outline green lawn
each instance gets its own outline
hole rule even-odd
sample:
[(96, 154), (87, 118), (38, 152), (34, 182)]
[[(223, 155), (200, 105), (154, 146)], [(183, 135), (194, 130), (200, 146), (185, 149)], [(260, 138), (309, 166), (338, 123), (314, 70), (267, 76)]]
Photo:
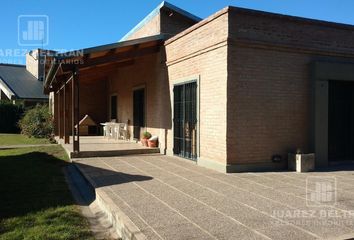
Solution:
[(42, 138), (33, 138), (35, 137), (30, 138), (24, 135), (18, 134), (0, 134), (0, 146), (3, 145), (12, 145), (31, 144), (48, 144), (50, 143), (48, 139)]
[(13, 149), (9, 150), (0, 150), (0, 240), (16, 239), (94, 239), (90, 231), (87, 220), (80, 215), (80, 212), (74, 201), (66, 183), (62, 169), (68, 164), (66, 155), (61, 146), (55, 145), (46, 147)]

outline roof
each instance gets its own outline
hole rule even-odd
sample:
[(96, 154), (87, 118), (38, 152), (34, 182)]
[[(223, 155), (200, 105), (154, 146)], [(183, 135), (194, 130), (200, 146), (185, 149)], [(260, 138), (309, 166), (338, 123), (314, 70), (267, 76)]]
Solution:
[(90, 54), (102, 51), (106, 51), (111, 50), (116, 48), (120, 48), (145, 43), (154, 41), (165, 40), (166, 36), (163, 34), (158, 34), (160, 35), (155, 35), (141, 38), (124, 41), (117, 42), (109, 44), (101, 45), (93, 47), (87, 48), (61, 53), (59, 53), (55, 54), (55, 57), (59, 59), (70, 58), (78, 55), (79, 52), (82, 55)]
[[(96, 59), (101, 57), (93, 57), (96, 55), (100, 56), (109, 54), (111, 52), (118, 54), (120, 54), (115, 51), (119, 51), (123, 56), (125, 52), (132, 51), (140, 51), (145, 49), (143, 48), (149, 48), (159, 46), (163, 44), (163, 41), (167, 38), (163, 33), (158, 35), (152, 36), (136, 39), (109, 44), (88, 48), (62, 53), (55, 54), (53, 57), (53, 60), (48, 62), (50, 66), (45, 80), (44, 87), (44, 92), (47, 94), (51, 85), (60, 71), (59, 71), (62, 66), (65, 65), (65, 60), (76, 59), (83, 59), (84, 63)], [(88, 64), (84, 64), (78, 63), (75, 65), (79, 68), (84, 66)], [(120, 60), (123, 60), (130, 55), (120, 57)], [(115, 61), (111, 59), (112, 63)]]
[(160, 4), (149, 14), (141, 21), (131, 30), (125, 35), (120, 39), (120, 41), (124, 41), (125, 40), (134, 33), (140, 29), (148, 22), (159, 13), (161, 8), (165, 8), (164, 7), (172, 10), (180, 14), (193, 20), (197, 22), (201, 21), (202, 19), (197, 16), (194, 15), (168, 2), (164, 1)]
[(89, 115), (86, 114), (83, 119), (79, 122), (79, 126), (95, 126), (97, 125), (92, 119)]
[(23, 65), (7, 64), (0, 64), (0, 84), (2, 84), (12, 92), (17, 98), (24, 99), (47, 99), (49, 96), (43, 95), (43, 83), (44, 82), (40, 81), (29, 72), (25, 69), (27, 68)]

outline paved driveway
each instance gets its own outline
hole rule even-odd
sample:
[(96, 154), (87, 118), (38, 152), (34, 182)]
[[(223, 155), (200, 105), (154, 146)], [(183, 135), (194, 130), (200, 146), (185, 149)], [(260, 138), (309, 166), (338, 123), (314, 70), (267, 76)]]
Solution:
[(160, 155), (133, 156), (102, 158), (80, 159), (77, 163), (80, 169), (92, 179), (134, 223), (148, 239), (286, 239), (348, 239), (354, 236), (354, 171), (340, 171), (307, 173), (281, 172), (224, 174), (200, 167), (189, 161)]

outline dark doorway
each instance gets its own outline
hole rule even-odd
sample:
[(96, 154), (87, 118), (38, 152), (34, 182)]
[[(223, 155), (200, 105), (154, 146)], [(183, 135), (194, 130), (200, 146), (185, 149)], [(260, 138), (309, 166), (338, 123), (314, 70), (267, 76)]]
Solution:
[(133, 90), (133, 123), (134, 127), (133, 131), (133, 135), (135, 139), (140, 139), (140, 134), (141, 128), (145, 126), (145, 90), (143, 89)]
[(110, 101), (110, 119), (113, 120), (117, 120), (117, 97), (116, 95), (112, 95)]
[(178, 85), (174, 87), (174, 146), (173, 150), (175, 155), (194, 160), (198, 159), (197, 158), (197, 82), (192, 82), (182, 85)]
[(329, 147), (328, 145), (329, 157), (329, 161), (337, 161), (354, 160), (354, 82), (338, 81), (329, 81), (329, 96), (328, 127), (329, 125), (328, 134), (328, 139)]

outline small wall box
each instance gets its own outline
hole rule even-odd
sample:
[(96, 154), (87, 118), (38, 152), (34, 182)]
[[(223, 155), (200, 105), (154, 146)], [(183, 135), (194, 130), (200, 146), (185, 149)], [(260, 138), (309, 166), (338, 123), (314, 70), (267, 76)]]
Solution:
[(289, 153), (288, 156), (288, 169), (291, 170), (298, 172), (305, 172), (314, 171), (315, 167), (315, 155), (314, 153), (306, 154), (295, 154)]

